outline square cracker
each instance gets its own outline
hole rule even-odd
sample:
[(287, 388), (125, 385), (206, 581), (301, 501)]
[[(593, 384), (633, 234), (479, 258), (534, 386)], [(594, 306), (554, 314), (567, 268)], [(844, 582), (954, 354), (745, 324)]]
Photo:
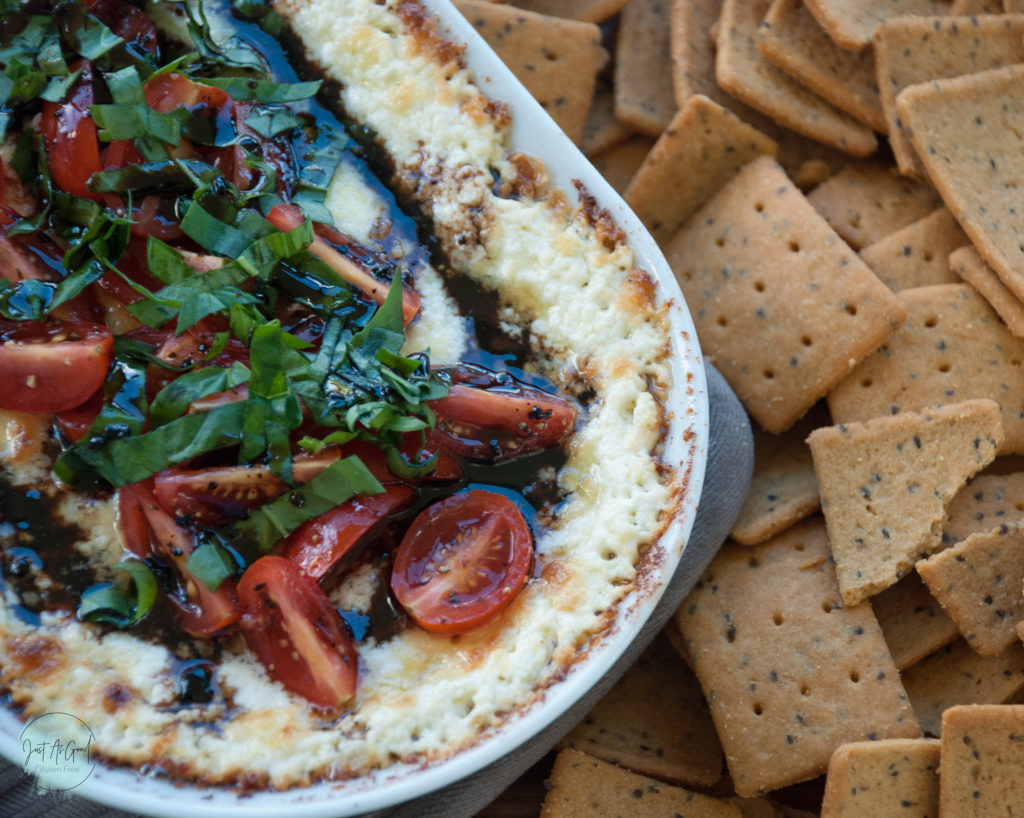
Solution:
[(984, 532), (1000, 526), (1024, 522), (1024, 472), (1006, 474), (983, 474), (970, 481), (952, 500), (947, 507), (948, 517), (943, 533), (943, 542), (950, 545), (965, 539), (972, 534)]
[(876, 818), (895, 816), (902, 818), (934, 818), (938, 815), (940, 742), (929, 739), (891, 739), (875, 742), (856, 742), (843, 745), (832, 756), (829, 765), (821, 814), (822, 818)]
[(920, 733), (885, 641), (869, 605), (841, 607), (824, 524), (818, 519), (804, 521), (760, 546), (746, 547), (726, 542), (675, 616), (711, 710), (738, 795), (746, 797), (815, 777), (825, 770), (832, 752), (844, 742), (891, 737), (917, 737)]
[(626, 140), (632, 135), (632, 130), (615, 118), (613, 92), (610, 86), (603, 83), (599, 76), (598, 85), (586, 120), (581, 150), (588, 156), (593, 156)]
[(672, 0), (670, 41), (672, 54), (672, 74), (677, 104), (680, 108), (694, 94), (703, 94), (779, 143), (779, 161), (802, 190), (812, 186), (847, 165), (847, 155), (777, 125), (773, 120), (728, 94), (719, 86), (715, 77), (715, 55), (711, 31), (721, 12), (722, 0)]
[(597, 73), (608, 60), (608, 55), (601, 43), (601, 31), (596, 25), (557, 18), (481, 0), (456, 0), (456, 6), (530, 92), (576, 144), (581, 144), (588, 112), (594, 93)]
[(930, 214), (894, 232), (863, 248), (859, 255), (876, 274), (894, 291), (923, 286), (958, 282), (958, 276), (950, 269), (949, 254), (966, 242), (966, 238), (956, 221), (946, 208), (941, 207)]
[(761, 155), (775, 156), (777, 149), (775, 142), (708, 98), (696, 94), (687, 101), (658, 140), (631, 181), (623, 197), (660, 243), (671, 239), (692, 215), (749, 162)]
[(558, 754), (547, 783), (548, 791), (540, 812), (540, 818), (599, 818), (619, 816), (692, 816), (696, 818), (743, 818), (738, 808), (724, 801), (666, 784), (621, 768), (573, 749), (564, 749)]
[(902, 671), (959, 637), (959, 630), (927, 588), (916, 573), (911, 572), (893, 585), (871, 598), (871, 604), (897, 667)]
[(699, 682), (664, 636), (660, 636), (578, 725), (562, 740), (561, 747), (570, 747), (642, 774), (684, 785), (710, 787), (721, 778), (724, 762), (721, 748)]
[(819, 490), (810, 451), (805, 441), (812, 429), (830, 424), (826, 408), (821, 403), (784, 433), (776, 436), (759, 429), (754, 429), (755, 451), (755, 462), (749, 490), (730, 535), (736, 541), (745, 545), (753, 545), (765, 540), (818, 510), (820, 506)]
[(916, 571), (956, 624), (970, 647), (982, 655), (996, 655), (1017, 639), (1016, 625), (1024, 616), (1024, 529), (1017, 525), (1003, 525), (987, 532), (976, 533), (944, 551), (916, 564)]
[(903, 682), (923, 732), (931, 736), (940, 736), (942, 726), (942, 713), (948, 708), (960, 704), (998, 704), (1008, 699), (1024, 687), (1024, 646), (1015, 642), (998, 656), (982, 656), (971, 649), (964, 640), (958, 639), (903, 672)]
[(894, 231), (909, 225), (931, 213), (941, 205), (941, 199), (931, 188), (898, 174), (895, 168), (877, 163), (859, 163), (851, 165), (822, 183), (808, 195), (808, 199), (823, 217), (853, 248), (858, 250), (880, 240)]
[(640, 132), (657, 138), (668, 126), (677, 109), (672, 82), (669, 11), (671, 0), (632, 0), (620, 15), (614, 71), (614, 97), (616, 118)]
[(749, 164), (706, 204), (669, 243), (665, 253), (686, 297), (706, 354), (717, 366), (755, 419), (769, 432), (778, 433), (789, 427), (825, 394), (862, 358), (878, 347), (903, 320), (906, 313), (897, 298), (830, 229), (771, 157), (762, 157)]
[(955, 707), (943, 713), (943, 731), (941, 751), (940, 814), (941, 818), (979, 818), (1020, 815), (1024, 797), (1024, 705), (975, 705)]
[(630, 0), (509, 0), (511, 5), (539, 13), (591, 23), (600, 23), (617, 14)]
[(978, 291), (1000, 316), (1013, 334), (1019, 337), (1024, 337), (1024, 302), (1010, 291), (972, 245), (968, 245), (951, 252), (949, 256), (949, 265), (954, 272)]
[(938, 404), (959, 402), (975, 398), (988, 398), (1000, 403), (1005, 441), (1001, 454), (1024, 452), (1024, 341), (1012, 335), (989, 305), (967, 284), (950, 284), (904, 290), (899, 295), (908, 309), (908, 319), (902, 330), (893, 334), (880, 351), (868, 357), (827, 396), (833, 420), (843, 424), (901, 411), (919, 411)]
[(840, 49), (823, 30), (801, 0), (773, 0), (757, 33), (757, 48), (768, 60), (833, 105), (849, 114), (876, 131), (884, 133), (887, 128), (877, 86), (874, 56), (871, 50), (853, 52)]
[(877, 28), (888, 18), (915, 15), (938, 15), (949, 14), (950, 0), (805, 0), (807, 7), (833, 40), (842, 48), (857, 51), (868, 47)]
[(911, 85), (1012, 64), (1024, 60), (1024, 17), (938, 17), (900, 18), (887, 21), (876, 32), (874, 40), (878, 77), (878, 85), (893, 153), (901, 172), (920, 178), (928, 178), (911, 142), (907, 128), (896, 109), (896, 97), (904, 89)]
[(867, 156), (877, 149), (877, 140), (870, 129), (846, 113), (840, 111), (765, 59), (755, 46), (755, 37), (771, 0), (724, 0), (718, 30), (715, 75), (719, 84), (724, 90), (788, 128), (853, 156)]
[(1019, 191), (1024, 170), (1024, 64), (908, 87), (897, 98), (897, 111), (910, 130), (913, 144), (936, 188), (983, 258), (1016, 297), (1024, 300), (1024, 214)]
[(946, 506), (967, 480), (994, 459), (1003, 438), (998, 404), (988, 399), (944, 406), (920, 414), (910, 412), (878, 417), (863, 423), (842, 424), (815, 430), (808, 438), (821, 492), (822, 504), (844, 605), (853, 605), (890, 586), (910, 570), (916, 560), (940, 548)]

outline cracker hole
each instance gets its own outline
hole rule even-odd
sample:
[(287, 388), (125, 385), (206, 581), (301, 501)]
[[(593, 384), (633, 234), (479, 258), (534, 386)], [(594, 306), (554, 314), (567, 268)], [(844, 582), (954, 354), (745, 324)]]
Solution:
[(763, 212), (764, 210), (764, 204), (761, 202), (756, 202), (754, 206), (755, 211), (758, 212)]
[(729, 644), (734, 643), (736, 636), (735, 627), (730, 627), (726, 632), (726, 639)]
[(799, 243), (791, 240), (788, 244), (790, 251), (796, 253), (800, 251), (800, 247)]
[(805, 335), (801, 338), (801, 342), (804, 346), (808, 347), (812, 346), (813, 342), (811, 338)]
[(870, 388), (873, 384), (872, 378), (866, 378), (861, 381), (861, 386), (865, 388)]
[(728, 320), (726, 316), (719, 316), (717, 319), (717, 324), (722, 327), (726, 327), (728, 324)]
[(754, 289), (758, 292), (765, 292), (765, 283), (760, 280), (754, 282)]
[(855, 670), (851, 671), (849, 676), (850, 680), (853, 684), (859, 683), (860, 679), (860, 674)]
[(794, 545), (796, 551), (801, 552), (805, 550), (805, 546), (803, 542), (799, 542)]
[(806, 684), (802, 684), (800, 688), (800, 692), (802, 696), (806, 696), (810, 695), (810, 687)]
[(937, 317), (932, 316), (924, 320), (924, 326), (928, 328), (933, 328), (937, 325), (938, 321)]
[(951, 364), (944, 362), (938, 366), (938, 371), (944, 373), (948, 373), (951, 369)]
[(755, 703), (753, 706), (753, 711), (755, 715), (760, 716), (762, 715), (764, 711), (761, 703)]
[(687, 270), (682, 272), (681, 276), (684, 280), (688, 281), (692, 280), (693, 276), (692, 272)]
[(923, 254), (923, 258), (925, 262), (931, 262), (934, 258), (934, 254), (929, 250), (925, 250)]
[(774, 373), (772, 369), (767, 369), (763, 371), (763, 375), (766, 380), (770, 380), (774, 379)]
[(831, 600), (825, 600), (822, 604), (822, 610), (826, 613), (832, 613), (835, 608)]
[(845, 306), (845, 310), (849, 315), (854, 316), (857, 314), (857, 308), (854, 304), (849, 304)]
[(1019, 511), (1024, 511), (1024, 502), (1017, 502), (1015, 505), (1015, 509)]
[(782, 613), (778, 612), (775, 612), (772, 617), (774, 625), (778, 626), (782, 625), (784, 620)]
[(725, 244), (725, 238), (720, 236), (715, 239), (715, 244), (719, 247), (723, 247)]

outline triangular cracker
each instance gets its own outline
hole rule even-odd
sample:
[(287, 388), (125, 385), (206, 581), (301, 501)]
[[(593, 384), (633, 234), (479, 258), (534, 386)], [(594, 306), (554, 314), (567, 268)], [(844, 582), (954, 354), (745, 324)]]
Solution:
[(876, 418), (866, 422), (822, 428), (812, 432), (808, 439), (814, 460), (839, 583), (844, 604), (853, 605), (895, 583), (922, 556), (940, 549), (946, 504), (970, 477), (994, 459), (1003, 437), (998, 404), (987, 400), (976, 400), (939, 408), (921, 414), (907, 413)]
[(1024, 209), (1021, 205), (1020, 187), (1024, 176), (1024, 64), (910, 87), (897, 98), (897, 109), (910, 130), (914, 146), (936, 188), (983, 258), (1017, 297), (1024, 300)]
[(777, 148), (775, 142), (705, 96), (695, 95), (688, 100), (653, 147), (627, 188), (624, 198), (660, 243), (671, 239), (687, 220), (745, 165), (760, 155), (775, 155)]
[(871, 738), (916, 737), (920, 734), (885, 641), (869, 605), (841, 607), (824, 524), (818, 519), (802, 522), (766, 543), (749, 548), (726, 542), (675, 616), (708, 701), (738, 795), (749, 796), (814, 777), (824, 771), (832, 752), (843, 743)]
[(683, 785), (710, 787), (721, 778), (725, 760), (698, 681), (665, 637), (657, 638), (638, 660), (564, 739), (560, 746), (573, 748), (639, 773)]
[(893, 294), (833, 232), (770, 157), (762, 157), (749, 164), (689, 221), (666, 248), (666, 255), (686, 297), (705, 351), (761, 426), (774, 434), (785, 430), (827, 393), (859, 360), (878, 347), (904, 318), (904, 308)]
[(1013, 334), (1019, 337), (1024, 337), (1024, 302), (1008, 289), (972, 245), (957, 248), (949, 256), (949, 265), (953, 271), (978, 291), (1000, 316)]
[(645, 816), (692, 815), (704, 818), (742, 818), (739, 809), (727, 802), (667, 784), (626, 770), (573, 749), (564, 749), (558, 755), (547, 783), (548, 790), (539, 818), (576, 818), (580, 816)]
[(672, 80), (670, 41), (669, 0), (632, 0), (620, 14), (614, 71), (614, 97), (616, 118), (640, 132), (657, 138), (669, 124), (677, 109)]
[(959, 636), (959, 630), (927, 588), (916, 573), (910, 572), (896, 583), (871, 598), (871, 604), (893, 656), (894, 661), (899, 670), (904, 670), (955, 639)]
[(949, 13), (949, 0), (805, 0), (807, 6), (819, 23), (841, 47), (850, 50), (860, 50), (869, 46), (875, 30), (888, 18), (915, 15), (940, 15)]
[(769, 116), (782, 125), (815, 140), (854, 156), (867, 156), (875, 151), (877, 143), (874, 133), (861, 123), (836, 108), (767, 61), (756, 48), (755, 39), (757, 31), (770, 4), (770, 0), (724, 0), (719, 24), (718, 47), (715, 62), (715, 74), (718, 82), (726, 91)]
[(482, 0), (455, 0), (456, 6), (572, 140), (578, 144), (582, 142), (587, 115), (594, 93), (597, 73), (608, 60), (607, 51), (602, 47), (600, 30), (596, 25), (557, 18)]
[(876, 274), (894, 291), (958, 281), (958, 277), (950, 268), (949, 253), (963, 244), (967, 239), (956, 221), (944, 206), (923, 218), (893, 232), (862, 249), (859, 255)]
[(904, 290), (899, 295), (909, 312), (905, 327), (892, 335), (880, 351), (868, 357), (827, 396), (834, 423), (846, 423), (902, 411), (921, 411), (934, 405), (985, 397), (1000, 403), (1005, 439), (1003, 454), (1024, 452), (1024, 367), (1024, 340), (1015, 337), (979, 294), (966, 284), (950, 284)]
[(1024, 17), (939, 17), (899, 18), (886, 21), (875, 34), (874, 47), (877, 65), (879, 90), (888, 128), (893, 154), (902, 173), (924, 179), (927, 175), (910, 140), (909, 133), (896, 108), (896, 97), (904, 89), (914, 84), (971, 73), (1012, 64), (1024, 60)]
[(971, 648), (983, 655), (996, 655), (1017, 639), (1016, 626), (1024, 617), (1024, 530), (1019, 525), (1004, 525), (987, 532), (974, 534), (942, 552), (917, 563), (916, 570), (957, 626)]
[(872, 129), (884, 133), (887, 128), (877, 86), (874, 56), (871, 50), (852, 52), (839, 48), (807, 10), (802, 0), (773, 0), (757, 35), (757, 48), (768, 60), (830, 103), (854, 117)]
[(894, 167), (871, 162), (852, 164), (817, 187), (808, 196), (809, 201), (822, 216), (851, 247), (858, 250), (880, 240), (894, 231), (909, 225), (931, 213), (941, 205), (941, 200), (937, 193), (929, 187), (899, 174)]

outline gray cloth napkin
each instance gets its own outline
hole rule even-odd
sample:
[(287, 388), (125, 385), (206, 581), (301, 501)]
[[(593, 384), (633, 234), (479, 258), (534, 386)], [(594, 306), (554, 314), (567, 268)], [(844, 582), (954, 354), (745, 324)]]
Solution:
[[(403, 806), (373, 815), (390, 818), (455, 818), (472, 815), (481, 810), (538, 760), (590, 710), (594, 703), (619, 678), (666, 623), (702, 573), (732, 527), (748, 489), (753, 465), (753, 440), (749, 421), (737, 398), (714, 367), (706, 363), (710, 412), (710, 442), (705, 480), (694, 526), (687, 548), (688, 558), (678, 569), (655, 612), (629, 650), (590, 694), (528, 744), (512, 750), (507, 757), (462, 781)], [(0, 760), (0, 818), (133, 818), (133, 814), (105, 807), (67, 793), (39, 795), (34, 784), (19, 767)]]

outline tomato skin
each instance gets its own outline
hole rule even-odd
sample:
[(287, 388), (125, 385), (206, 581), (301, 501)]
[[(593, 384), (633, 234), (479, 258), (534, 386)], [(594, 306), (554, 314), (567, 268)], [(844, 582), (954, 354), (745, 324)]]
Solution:
[(229, 466), (194, 470), (168, 469), (154, 476), (154, 493), (161, 506), (175, 518), (186, 517), (203, 526), (217, 526), (248, 515), (251, 511), (277, 497), (288, 489), (287, 484), (263, 466)]
[(356, 691), (358, 658), (354, 644), (340, 616), (316, 582), (303, 575), (295, 564), (285, 558), (269, 555), (256, 560), (244, 573), (238, 587), (241, 612), (240, 627), (248, 645), (272, 678), (292, 692), (305, 698), (314, 705), (332, 711), (340, 711), (352, 702)]
[(488, 622), (509, 604), (526, 582), (532, 558), (532, 536), (527, 522), (515, 504), (503, 495), (478, 489), (469, 489), (455, 494), (428, 507), (416, 517), (397, 550), (391, 581), (392, 592), (418, 626), (430, 632), (448, 634), (465, 632)]
[(103, 409), (103, 395), (102, 390), (97, 390), (92, 396), (83, 403), (71, 409), (56, 414), (55, 419), (58, 426), (65, 437), (72, 442), (76, 443), (82, 440)]
[(101, 170), (98, 134), (98, 129), (89, 112), (89, 108), (95, 101), (92, 85), (93, 77), (91, 65), (85, 60), (81, 64), (82, 74), (63, 103), (43, 102), (40, 126), (45, 140), (51, 171), (55, 182), (63, 191), (99, 202), (102, 198), (88, 189), (87, 182), (92, 174)]
[(0, 392), (0, 407), (10, 410), (49, 414), (70, 410), (82, 404), (101, 387), (108, 373), (113, 354), (113, 336), (105, 326), (83, 322), (21, 322), (0, 324), (0, 381), (6, 386)]
[(481, 375), (482, 370), (464, 365), (455, 371), (448, 396), (428, 402), (438, 416), (437, 428), (445, 437), (444, 445), (453, 451), (468, 458), (492, 462), (516, 457), (559, 445), (566, 440), (575, 428), (578, 410), (568, 399), (517, 381), (510, 376)]
[(150, 534), (149, 522), (143, 509), (146, 502), (153, 503), (153, 480), (149, 480), (121, 487), (118, 491), (118, 520), (126, 548), (139, 558), (144, 560), (151, 557)]
[(155, 25), (151, 22), (144, 12), (124, 0), (87, 0), (86, 5), (91, 13), (95, 15), (129, 45), (141, 51), (154, 52), (157, 47), (157, 33)]
[(195, 82), (176, 71), (156, 75), (145, 82), (144, 91), (147, 104), (156, 111), (167, 113), (179, 107), (185, 107), (194, 112), (201, 109), (220, 109), (229, 103), (230, 99), (226, 92), (221, 89)]
[(386, 521), (386, 517), (410, 505), (419, 494), (416, 490), (407, 486), (394, 484), (386, 486), (384, 493), (356, 497), (300, 526), (285, 541), (283, 555), (295, 563), (303, 574), (315, 580), (321, 579), (355, 546)]

